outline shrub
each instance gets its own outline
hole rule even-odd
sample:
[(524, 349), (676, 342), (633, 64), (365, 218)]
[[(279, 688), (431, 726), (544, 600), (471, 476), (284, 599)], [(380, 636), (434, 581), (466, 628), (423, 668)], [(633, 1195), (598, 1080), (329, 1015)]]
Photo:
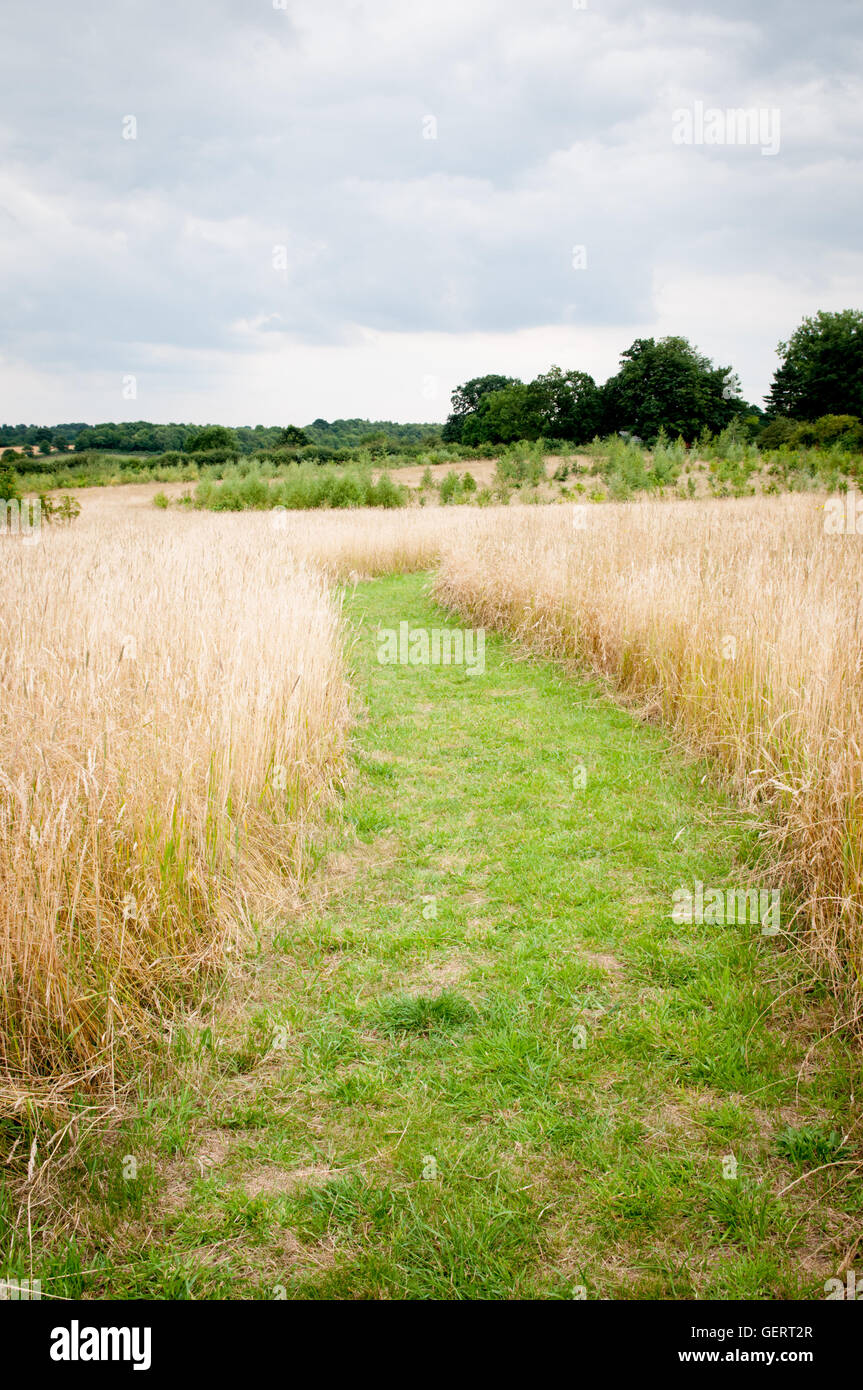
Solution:
[(773, 450), (795, 443), (798, 437), (799, 423), (784, 417), (778, 417), (765, 426), (758, 435), (757, 443), (762, 450)]
[(62, 524), (68, 525), (80, 515), (81, 509), (80, 504), (76, 498), (66, 495), (59, 502), (54, 504), (51, 513), (52, 519), (56, 520)]
[(440, 486), (439, 491), (440, 501), (442, 505), (447, 505), (457, 500), (460, 494), (461, 488), (460, 480), (456, 471), (451, 469), (442, 480)]
[(500, 455), (496, 464), (496, 477), (499, 482), (520, 486), (525, 483), (534, 485), (545, 479), (544, 440), (519, 441), (509, 445)]
[(365, 505), (387, 508), (396, 508), (405, 504), (404, 489), (394, 483), (388, 473), (383, 473), (376, 484), (371, 484), (366, 490)]
[(405, 503), (405, 492), (385, 472), (376, 483), (372, 481), (370, 473), (322, 468), (304, 463), (288, 465), (281, 476), (272, 481), (258, 472), (240, 468), (235, 470), (218, 486), (209, 478), (199, 481), (194, 498), (195, 507), (219, 511), (252, 509), (261, 510), (282, 507), (293, 511), (327, 507), (339, 509), (364, 506), (387, 508), (402, 507)]
[(824, 449), (834, 446), (847, 451), (863, 449), (863, 422), (854, 415), (824, 415), (815, 421), (813, 428), (816, 445)]
[(0, 463), (0, 501), (14, 500), (19, 497), (18, 476), (9, 465)]

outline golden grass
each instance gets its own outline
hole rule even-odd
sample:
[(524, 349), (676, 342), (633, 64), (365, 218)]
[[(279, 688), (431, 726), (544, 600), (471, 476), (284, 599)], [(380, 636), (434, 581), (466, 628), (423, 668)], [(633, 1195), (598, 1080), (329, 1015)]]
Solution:
[(333, 579), (352, 580), (371, 578), (386, 574), (413, 572), (430, 569), (437, 564), (441, 553), (452, 537), (457, 536), (472, 544), (480, 544), (493, 531), (492, 513), (488, 510), (464, 507), (427, 509), (343, 511), (318, 511), (294, 513), (271, 513), (270, 525), (284, 525), (284, 537), (294, 553), (318, 565)]
[(6, 1102), (84, 1083), (101, 1087), (142, 1064), (141, 1044), (154, 1036), (210, 967), (222, 964), (244, 918), (276, 903), (283, 884), (295, 883), (310, 809), (339, 771), (347, 716), (340, 611), (321, 574), (294, 558), (285, 537), (270, 528), (213, 524), (213, 517), (141, 514), (133, 521), (97, 511), (66, 532), (52, 528), (36, 546), (0, 537), (0, 1073)]
[(776, 885), (784, 884), (799, 911), (792, 929), (803, 933), (854, 1014), (860, 1017), (863, 974), (863, 790), (861, 786), (861, 737), (863, 733), (863, 542), (860, 537), (824, 534), (822, 498), (786, 496), (721, 502), (639, 503), (582, 508), (587, 528), (578, 530), (572, 508), (522, 509), (499, 516), (494, 534), (481, 546), (452, 537), (436, 585), (437, 597), (473, 622), (509, 632), (535, 651), (579, 659), (724, 771), (743, 802), (766, 811)]
[(75, 1086), (108, 1087), (140, 1066), (146, 1048), (256, 918), (273, 913), (296, 884), (313, 810), (342, 773), (348, 706), (339, 605), (330, 583), (440, 565), (436, 595), (472, 622), (508, 632), (534, 651), (577, 659), (724, 771), (745, 803), (766, 810), (776, 877), (802, 907), (797, 924), (853, 1009), (861, 1011), (863, 859), (860, 729), (863, 552), (859, 538), (825, 535), (821, 500), (810, 496), (720, 502), (645, 502), (587, 507), (585, 531), (576, 528), (570, 506), (228, 515), (154, 511), (147, 488), (84, 492), (82, 517), (69, 531), (47, 530), (38, 546), (0, 537), (0, 1099), (13, 1104)]

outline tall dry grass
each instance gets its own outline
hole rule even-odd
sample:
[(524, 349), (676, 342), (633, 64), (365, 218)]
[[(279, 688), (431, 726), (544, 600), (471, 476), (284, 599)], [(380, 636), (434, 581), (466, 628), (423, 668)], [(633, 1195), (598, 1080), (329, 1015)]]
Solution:
[(72, 1085), (112, 1083), (141, 1062), (140, 1045), (153, 1037), (209, 968), (220, 965), (248, 914), (263, 913), (297, 877), (308, 816), (339, 770), (348, 713), (340, 611), (321, 573), (296, 558), (285, 538), (270, 528), (234, 525), (231, 517), (137, 515), (133, 523), (98, 509), (66, 532), (51, 528), (36, 546), (0, 536), (0, 1083), (7, 1103)]
[(860, 538), (824, 535), (819, 500), (797, 496), (721, 503), (640, 503), (587, 508), (587, 530), (576, 529), (570, 507), (223, 515), (154, 512), (144, 488), (84, 493), (82, 518), (67, 532), (52, 530), (35, 546), (0, 537), (0, 1098), (10, 1103), (80, 1084), (104, 1085), (126, 1076), (172, 1014), (224, 960), (250, 916), (274, 912), (296, 881), (314, 807), (340, 775), (348, 711), (341, 618), (332, 582), (439, 566), (436, 595), (472, 622), (506, 631), (535, 651), (578, 659), (724, 770), (745, 802), (766, 809), (777, 873), (803, 904), (799, 925), (853, 1007), (860, 1008), (863, 879), (860, 650), (863, 555)]
[[(766, 811), (775, 876), (800, 908), (792, 929), (804, 934), (858, 1020), (863, 1010), (863, 787), (860, 779), (863, 718), (863, 537), (824, 534), (822, 498), (786, 496), (735, 502), (641, 503), (581, 509), (545, 508), (498, 514), (495, 532), (481, 546), (452, 534), (435, 587), (437, 597), (472, 621), (510, 633), (536, 652), (575, 658), (607, 679), (625, 696), (723, 769), (743, 801)], [(587, 523), (583, 531), (573, 524), (577, 515)]]
[(334, 511), (274, 514), (271, 525), (284, 527), (282, 532), (293, 553), (321, 567), (334, 580), (366, 579), (394, 573), (415, 572), (434, 568), (451, 537), (458, 536), (469, 544), (483, 544), (495, 526), (492, 511), (477, 508), (454, 507), (433, 509)]

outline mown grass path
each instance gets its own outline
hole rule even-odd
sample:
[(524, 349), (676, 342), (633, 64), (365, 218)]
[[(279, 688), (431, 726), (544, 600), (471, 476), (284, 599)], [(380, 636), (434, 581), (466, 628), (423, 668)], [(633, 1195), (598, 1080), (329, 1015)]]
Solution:
[(326, 1298), (820, 1298), (861, 1230), (861, 1202), (841, 1165), (795, 1182), (813, 1168), (854, 1155), (856, 1139), (843, 1148), (850, 1065), (819, 988), (797, 980), (794, 955), (753, 927), (678, 926), (671, 919), (671, 894), (679, 884), (741, 886), (753, 877), (741, 864), (752, 834), (664, 738), (555, 666), (521, 658), (511, 643), (489, 636), (484, 676), (460, 668), (378, 665), (376, 628), (455, 626), (429, 602), (423, 575), (360, 584), (349, 599), (357, 685), (366, 709), (354, 733), (356, 776), (305, 906), (248, 964), (248, 1004), (222, 1018), (231, 1046), (188, 1045), (187, 1082), (179, 1093), (145, 1101), (140, 1119), (120, 1139), (118, 1155), (155, 1147), (137, 1198), (120, 1182), (103, 1231), (94, 1230), (82, 1290), (100, 1295)]

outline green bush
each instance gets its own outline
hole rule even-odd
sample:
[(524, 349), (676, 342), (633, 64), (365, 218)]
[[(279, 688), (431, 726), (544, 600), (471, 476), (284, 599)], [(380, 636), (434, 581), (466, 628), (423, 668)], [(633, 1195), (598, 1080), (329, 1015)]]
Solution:
[(853, 415), (834, 415), (821, 416), (814, 424), (815, 442), (818, 447), (826, 449), (834, 446), (845, 451), (863, 451), (863, 421)]
[(441, 481), (439, 492), (440, 501), (442, 505), (447, 505), (456, 501), (460, 495), (461, 487), (459, 476), (455, 470), (450, 470)]
[(535, 485), (545, 479), (545, 465), (544, 461), (545, 441), (541, 440), (522, 441), (508, 445), (499, 456), (496, 465), (496, 478), (498, 482), (518, 486), (525, 484)]
[(18, 500), (19, 492), (18, 477), (14, 470), (7, 464), (0, 463), (0, 501)]
[(274, 480), (246, 467), (233, 469), (220, 484), (207, 477), (198, 482), (193, 504), (199, 508), (218, 511), (263, 510), (280, 507), (290, 510), (366, 507), (395, 508), (405, 505), (406, 493), (384, 472), (376, 483), (372, 481), (371, 474), (360, 470), (346, 471), (304, 463), (288, 465)]

